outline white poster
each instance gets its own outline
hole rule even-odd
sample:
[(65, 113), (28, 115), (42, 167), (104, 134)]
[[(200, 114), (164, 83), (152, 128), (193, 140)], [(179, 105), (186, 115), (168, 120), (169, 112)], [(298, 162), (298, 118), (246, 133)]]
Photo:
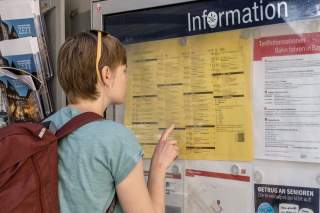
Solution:
[(246, 213), (251, 212), (253, 201), (251, 173), (251, 167), (249, 163), (240, 163), (217, 161), (188, 161), (186, 168), (185, 187), (186, 197), (185, 206), (186, 212), (191, 213)]
[(254, 67), (253, 75), (254, 107), (254, 129), (256, 146), (255, 147), (255, 157), (258, 159), (266, 159), (296, 161), (311, 162), (320, 162), (320, 72), (320, 33), (305, 33), (307, 34), (277, 36), (261, 38), (255, 40)]
[[(166, 195), (166, 213), (183, 213), (184, 203), (184, 165), (185, 161), (182, 160), (178, 161), (175, 161), (167, 171), (166, 176), (166, 187), (165, 191)], [(144, 172), (146, 180), (147, 181), (149, 173), (150, 161), (151, 160), (144, 160)]]

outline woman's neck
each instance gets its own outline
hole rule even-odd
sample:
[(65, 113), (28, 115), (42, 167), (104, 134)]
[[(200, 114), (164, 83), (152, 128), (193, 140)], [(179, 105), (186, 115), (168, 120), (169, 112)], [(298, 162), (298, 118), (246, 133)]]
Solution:
[(82, 112), (94, 112), (102, 116), (103, 116), (106, 109), (106, 106), (103, 104), (99, 103), (99, 101), (95, 101), (81, 100), (82, 101), (78, 101), (78, 103), (74, 104), (69, 104), (69, 106), (77, 109), (81, 111)]

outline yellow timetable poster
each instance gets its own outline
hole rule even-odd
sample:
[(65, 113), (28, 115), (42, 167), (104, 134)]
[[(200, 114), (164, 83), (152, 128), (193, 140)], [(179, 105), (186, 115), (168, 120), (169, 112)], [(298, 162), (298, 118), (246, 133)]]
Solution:
[(241, 36), (241, 30), (219, 33), (215, 33), (178, 38), (139, 43), (127, 45), (129, 85), (125, 112), (125, 124), (134, 131), (144, 150), (146, 158), (150, 158), (157, 143), (161, 132), (171, 124), (175, 124), (175, 129), (172, 137), (177, 140), (180, 148), (179, 159), (220, 160), (241, 160), (246, 161), (252, 159), (251, 105), (250, 90), (250, 78), (252, 41)]

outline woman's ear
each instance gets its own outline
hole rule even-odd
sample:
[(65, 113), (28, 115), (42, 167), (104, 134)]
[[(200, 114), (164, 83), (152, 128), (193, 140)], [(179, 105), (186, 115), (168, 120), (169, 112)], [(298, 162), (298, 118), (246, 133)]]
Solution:
[(111, 70), (108, 66), (104, 66), (102, 69), (101, 73), (101, 77), (102, 83), (103, 83), (105, 87), (111, 88), (112, 84), (112, 80), (113, 78)]

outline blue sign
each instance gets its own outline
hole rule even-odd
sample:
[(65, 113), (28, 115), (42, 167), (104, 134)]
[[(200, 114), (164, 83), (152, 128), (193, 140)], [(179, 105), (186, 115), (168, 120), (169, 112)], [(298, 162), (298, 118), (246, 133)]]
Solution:
[(10, 39), (14, 39), (26, 37), (37, 37), (35, 28), (34, 19), (30, 18), (27, 19), (23, 19), (9, 20), (2, 20), (4, 28), (6, 28), (7, 34), (11, 35), (10, 36)]
[(103, 21), (105, 30), (119, 38), (123, 43), (131, 43), (162, 39), (186, 36), (208, 33), (225, 31), (259, 26), (289, 22), (308, 19), (313, 19), (319, 17), (320, 13), (320, 4), (318, 0), (258, 0), (254, 1), (250, 0), (219, 0), (215, 1), (205, 0), (161, 7), (104, 16)]
[(9, 66), (14, 67), (19, 69), (24, 70), (36, 76), (37, 76), (37, 72), (35, 64), (35, 59), (34, 61), (35, 56), (32, 54), (24, 54), (24, 55), (6, 56), (2, 56), (8, 61), (9, 65)]
[(293, 186), (275, 185), (259, 184), (255, 184), (255, 193), (254, 191), (255, 199), (255, 213), (268, 213), (291, 212), (319, 212), (319, 188), (299, 187)]

